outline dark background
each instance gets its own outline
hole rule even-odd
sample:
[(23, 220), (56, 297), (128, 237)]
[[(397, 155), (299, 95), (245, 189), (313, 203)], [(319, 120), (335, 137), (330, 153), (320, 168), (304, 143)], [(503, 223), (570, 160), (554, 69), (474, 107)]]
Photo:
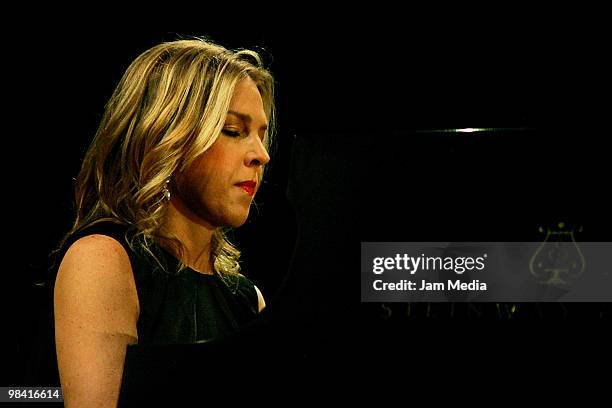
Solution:
[[(277, 304), (288, 304), (280, 320), (289, 320), (292, 312), (314, 334), (305, 354), (327, 356), (359, 349), (357, 337), (381, 343), (424, 327), (423, 321), (406, 326), (405, 311), (397, 306), (359, 305), (357, 280), (348, 275), (357, 266), (359, 242), (369, 240), (538, 240), (537, 227), (564, 222), (585, 227), (584, 239), (605, 240), (610, 222), (607, 218), (605, 163), (608, 146), (606, 121), (609, 109), (605, 30), (594, 11), (485, 10), (474, 14), (436, 11), (392, 10), (363, 12), (358, 17), (348, 10), (332, 16), (324, 12), (297, 9), (273, 23), (268, 15), (244, 21), (207, 17), (195, 22), (175, 24), (123, 17), (90, 12), (87, 18), (52, 18), (32, 21), (11, 33), (5, 86), (14, 92), (7, 120), (17, 126), (6, 127), (6, 158), (17, 162), (6, 171), (10, 194), (7, 224), (9, 267), (17, 279), (18, 297), (14, 313), (18, 358), (24, 358), (33, 332), (28, 318), (37, 305), (33, 281), (45, 267), (46, 256), (69, 227), (72, 216), (72, 180), (113, 89), (132, 59), (151, 46), (180, 36), (204, 35), (230, 48), (243, 47), (261, 50), (277, 80), (277, 105), (279, 113), (278, 153), (249, 223), (234, 235), (243, 248), (244, 266), (274, 305), (280, 287), (287, 289)], [(600, 318), (607, 313), (601, 305), (570, 306), (570, 312), (546, 305), (521, 305), (519, 317), (553, 320), (575, 315), (580, 319)], [(426, 326), (432, 340), (457, 328), (446, 305), (437, 305), (432, 311), (416, 304), (412, 317), (435, 317), (447, 321), (447, 326)], [(301, 160), (294, 182), (313, 187), (287, 199), (285, 193), (292, 169), (291, 152), (299, 139), (310, 161)], [(302, 241), (314, 238), (292, 276), (286, 277), (298, 238), (296, 214), (302, 216)], [(480, 134), (430, 134), (419, 131), (464, 127), (512, 128), (521, 130)], [(455, 318), (500, 320), (494, 309), (458, 306)], [(486, 185), (485, 200), (472, 200), (466, 185)]]

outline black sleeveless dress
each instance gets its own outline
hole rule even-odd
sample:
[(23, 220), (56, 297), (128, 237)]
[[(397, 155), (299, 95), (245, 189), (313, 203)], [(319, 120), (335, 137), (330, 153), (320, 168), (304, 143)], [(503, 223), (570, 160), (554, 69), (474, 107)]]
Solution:
[(136, 286), (140, 308), (140, 313), (137, 324), (138, 344), (190, 344), (224, 337), (237, 332), (241, 327), (254, 319), (258, 312), (258, 297), (253, 283), (243, 275), (222, 279), (216, 274), (206, 275), (188, 268), (177, 273), (178, 259), (156, 244), (152, 249), (160, 264), (143, 250), (132, 250), (125, 240), (126, 227), (112, 222), (103, 222), (89, 227), (73, 235), (64, 245), (62, 249), (57, 255), (55, 265), (50, 274), (47, 284), (48, 309), (43, 314), (39, 328), (39, 345), (29, 369), (37, 372), (27, 376), (36, 380), (39, 385), (60, 385), (55, 350), (53, 304), (53, 291), (59, 263), (72, 243), (85, 236), (95, 234), (105, 235), (115, 239), (124, 247), (129, 256)]

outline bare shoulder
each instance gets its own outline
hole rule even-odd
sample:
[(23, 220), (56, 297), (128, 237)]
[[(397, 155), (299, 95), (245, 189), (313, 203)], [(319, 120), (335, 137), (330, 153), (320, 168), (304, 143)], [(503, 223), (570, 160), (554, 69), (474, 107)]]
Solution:
[(258, 287), (254, 285), (254, 288), (257, 294), (258, 302), (258, 312), (261, 312), (266, 306), (266, 304), (263, 296), (261, 292)]
[(134, 279), (128, 254), (121, 244), (113, 238), (108, 236), (95, 234), (83, 237), (73, 243), (66, 252), (61, 262), (56, 279), (55, 296), (55, 301), (61, 301), (66, 297), (79, 300), (81, 306), (85, 306), (91, 301), (93, 306), (108, 307), (112, 305), (115, 312), (120, 311), (123, 315), (137, 318), (139, 311), (138, 299)]
[(96, 260), (105, 263), (112, 263), (123, 267), (122, 269), (130, 268), (128, 255), (122, 245), (116, 240), (109, 236), (97, 234), (93, 234), (81, 238), (74, 242), (68, 249), (63, 259), (62, 263), (86, 261), (91, 260)]

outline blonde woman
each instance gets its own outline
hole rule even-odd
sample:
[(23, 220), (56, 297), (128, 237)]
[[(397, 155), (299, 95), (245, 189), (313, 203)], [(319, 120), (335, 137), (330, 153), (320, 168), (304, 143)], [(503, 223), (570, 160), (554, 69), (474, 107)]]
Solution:
[(244, 224), (268, 162), (274, 123), (273, 78), (254, 51), (231, 51), (200, 38), (163, 43), (144, 52), (128, 68), (108, 103), (96, 135), (85, 157), (76, 182), (76, 219), (62, 246), (59, 266), (54, 286), (54, 330), (59, 374), (67, 407), (103, 407), (116, 405), (121, 381), (127, 344), (192, 343), (231, 334), (265, 307), (261, 293), (240, 271), (238, 260), (240, 253), (226, 238), (224, 231)]

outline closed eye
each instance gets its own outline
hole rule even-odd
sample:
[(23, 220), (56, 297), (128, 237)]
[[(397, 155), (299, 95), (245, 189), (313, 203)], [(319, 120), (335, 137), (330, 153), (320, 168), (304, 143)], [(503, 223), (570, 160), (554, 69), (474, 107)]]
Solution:
[(240, 135), (240, 131), (236, 131), (228, 129), (224, 129), (223, 128), (222, 133), (230, 137), (239, 137)]

